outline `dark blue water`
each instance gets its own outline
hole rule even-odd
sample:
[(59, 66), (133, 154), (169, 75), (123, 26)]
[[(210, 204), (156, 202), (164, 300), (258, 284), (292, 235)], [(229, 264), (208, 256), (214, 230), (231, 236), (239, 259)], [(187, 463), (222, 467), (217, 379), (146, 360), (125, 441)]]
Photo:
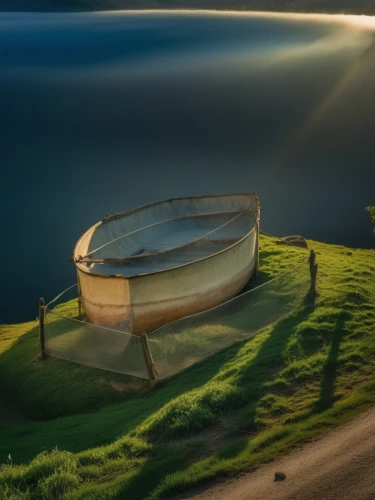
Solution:
[(188, 195), (257, 191), (262, 201), (261, 225), (265, 231), (279, 235), (302, 234), (310, 238), (357, 247), (375, 247), (375, 240), (365, 206), (375, 203), (375, 98), (375, 53), (372, 30), (366, 27), (329, 18), (192, 13), (97, 13), (89, 14), (0, 14), (0, 147), (1, 183), (0, 207), (2, 228), (0, 249), (1, 281), (0, 323), (35, 318), (39, 295), (49, 299), (75, 280), (74, 264), (67, 263), (77, 239), (87, 228), (108, 214), (167, 198)]

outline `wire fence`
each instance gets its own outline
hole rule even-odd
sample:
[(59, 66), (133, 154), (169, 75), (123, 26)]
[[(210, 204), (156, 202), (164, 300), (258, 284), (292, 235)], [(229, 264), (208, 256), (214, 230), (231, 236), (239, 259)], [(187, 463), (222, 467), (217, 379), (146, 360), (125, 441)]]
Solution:
[(88, 366), (148, 379), (148, 371), (144, 356), (140, 337), (124, 332), (114, 330), (64, 316), (58, 312), (47, 309), (45, 320), (45, 348), (48, 355), (75, 362)]
[[(71, 317), (77, 305), (51, 306), (67, 295), (63, 292), (45, 307), (44, 333), (46, 354), (92, 367), (134, 376), (146, 379), (150, 378), (165, 379), (210, 356), (233, 343), (246, 339), (260, 330), (288, 315), (300, 305), (311, 287), (311, 279), (308, 266), (305, 261), (289, 271), (212, 309), (169, 323), (144, 337), (88, 323), (80, 318)], [(72, 292), (73, 286), (67, 291)]]
[(159, 378), (167, 378), (232, 344), (247, 338), (263, 328), (279, 320), (294, 310), (307, 294), (310, 286), (310, 280), (305, 262), (293, 270), (259, 286), (221, 305), (207, 311), (187, 317), (166, 325), (148, 335), (148, 341)]

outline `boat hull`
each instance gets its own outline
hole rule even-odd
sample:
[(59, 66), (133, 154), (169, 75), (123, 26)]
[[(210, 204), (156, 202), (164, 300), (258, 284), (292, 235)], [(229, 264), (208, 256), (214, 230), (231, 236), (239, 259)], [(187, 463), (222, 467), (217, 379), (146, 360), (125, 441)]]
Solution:
[(256, 194), (222, 195), (175, 199), (157, 203), (111, 216), (90, 228), (78, 241), (74, 251), (81, 296), (85, 312), (92, 323), (136, 334), (148, 333), (171, 321), (212, 308), (235, 296), (246, 284), (257, 266), (259, 225), (259, 200)]
[(187, 265), (156, 273), (126, 278), (122, 276), (101, 276), (78, 271), (84, 309), (91, 323), (108, 326), (135, 334), (148, 333), (165, 324), (185, 316), (200, 312), (221, 304), (237, 294), (249, 280), (255, 269), (257, 248), (257, 232), (254, 230), (237, 244), (223, 252)]

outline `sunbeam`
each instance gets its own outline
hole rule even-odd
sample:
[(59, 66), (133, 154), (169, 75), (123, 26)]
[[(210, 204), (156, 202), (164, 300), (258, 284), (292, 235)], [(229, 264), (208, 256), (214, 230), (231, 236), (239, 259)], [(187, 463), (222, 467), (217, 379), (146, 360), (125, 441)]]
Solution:
[(335, 105), (337, 105), (340, 99), (344, 99), (345, 95), (354, 85), (358, 85), (360, 81), (364, 79), (373, 66), (374, 62), (375, 48), (375, 40), (372, 35), (370, 44), (364, 51), (354, 64), (348, 68), (342, 76), (330, 90), (322, 102), (315, 108), (310, 113), (304, 123), (297, 126), (294, 132), (283, 146), (274, 154), (269, 162), (273, 169), (291, 157), (298, 152), (328, 115)]

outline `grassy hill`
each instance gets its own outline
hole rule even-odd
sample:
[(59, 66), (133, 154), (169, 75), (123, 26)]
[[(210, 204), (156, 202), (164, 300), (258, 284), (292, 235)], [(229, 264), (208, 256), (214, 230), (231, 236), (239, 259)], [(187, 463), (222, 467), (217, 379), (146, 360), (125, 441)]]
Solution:
[[(152, 499), (163, 498), (216, 476), (250, 469), (344, 421), (375, 402), (375, 251), (309, 242), (319, 255), (318, 295), (302, 302), (293, 313), (243, 342), (234, 345), (152, 389), (136, 379), (87, 368), (57, 359), (39, 360), (37, 322), (0, 327), (0, 378), (3, 392), (7, 393), (7, 415), (18, 413), (16, 425), (0, 427), (0, 496), (5, 499)], [(296, 264), (305, 254), (305, 250), (275, 244), (273, 238), (261, 236), (261, 280), (275, 276)], [(77, 304), (70, 303), (63, 306), (66, 313), (74, 314)], [(22, 417), (33, 421), (22, 422)]]
[(312, 12), (335, 13), (365, 14), (370, 15), (375, 13), (375, 0), (189, 0), (188, 2), (180, 0), (32, 0), (0, 0), (0, 11), (45, 11), (49, 12), (60, 11), (124, 10), (135, 9), (212, 9), (235, 10), (274, 11), (289, 12)]

